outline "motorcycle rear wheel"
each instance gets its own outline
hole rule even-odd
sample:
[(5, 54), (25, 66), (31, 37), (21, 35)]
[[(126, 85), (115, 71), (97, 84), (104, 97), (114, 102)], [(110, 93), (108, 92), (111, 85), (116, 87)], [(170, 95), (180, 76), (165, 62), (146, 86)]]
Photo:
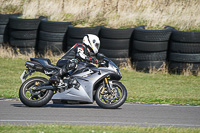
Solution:
[(46, 105), (51, 99), (53, 95), (54, 94), (52, 90), (47, 90), (35, 91), (34, 89), (38, 88), (36, 87), (48, 81), (46, 78), (40, 77), (34, 77), (32, 78), (31, 78), (25, 81), (21, 86), (19, 92), (19, 97), (22, 103), (26, 105), (26, 106), (33, 107), (40, 107)]
[(127, 97), (127, 91), (125, 87), (122, 83), (115, 81), (113, 81), (112, 84), (111, 90), (111, 94), (105, 94), (107, 93), (102, 94), (103, 87), (104, 87), (102, 83), (96, 91), (95, 98), (97, 104), (101, 107), (107, 109), (114, 109), (118, 108), (123, 104), (124, 104), (125, 101)]

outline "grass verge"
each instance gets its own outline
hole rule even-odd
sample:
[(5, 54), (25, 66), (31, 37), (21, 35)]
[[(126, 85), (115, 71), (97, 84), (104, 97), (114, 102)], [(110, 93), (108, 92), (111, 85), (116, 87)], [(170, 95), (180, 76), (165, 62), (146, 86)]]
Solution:
[(10, 133), (22, 133), (20, 132), (27, 133), (36, 133), (34, 132), (41, 133), (47, 133), (45, 132), (52, 133), (57, 133), (55, 132), (63, 133), (61, 132), (70, 133), (114, 133), (135, 133), (133, 132), (142, 133), (161, 133), (159, 132), (166, 133), (199, 133), (200, 131), (200, 129), (190, 128), (182, 128), (164, 127), (136, 127), (126, 126), (122, 127), (116, 126), (84, 126), (60, 125), (56, 125), (52, 124), (48, 125), (40, 124), (42, 125), (31, 125), (25, 126), (7, 125), (0, 125), (0, 131), (3, 133), (3, 132)]
[[(149, 74), (140, 72), (136, 72), (132, 70), (121, 70), (123, 77), (121, 81), (126, 87), (128, 91), (128, 95), (127, 102), (142, 103), (152, 103), (156, 104), (161, 103), (174, 103), (183, 104), (200, 105), (200, 85), (199, 87), (200, 78), (197, 76), (193, 76), (175, 75), (156, 73), (158, 74)], [(24, 65), (27, 59), (19, 58), (0, 58), (0, 74), (1, 72), (0, 81), (0, 98), (18, 98), (18, 91), (20, 87), (21, 83), (20, 78), (21, 73), (24, 71), (25, 67)], [(31, 76), (45, 76), (44, 74), (40, 73), (35, 73)]]

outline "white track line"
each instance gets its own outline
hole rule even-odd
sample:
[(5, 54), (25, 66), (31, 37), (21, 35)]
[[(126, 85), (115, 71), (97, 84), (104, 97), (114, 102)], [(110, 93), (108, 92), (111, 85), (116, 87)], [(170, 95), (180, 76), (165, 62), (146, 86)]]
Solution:
[(148, 126), (168, 126), (177, 127), (175, 126), (182, 127), (200, 127), (200, 125), (183, 124), (172, 124), (156, 123), (139, 123), (123, 122), (106, 122), (90, 121), (63, 121), (47, 120), (0, 120), (0, 122), (34, 122), (38, 123), (36, 122), (43, 123), (67, 123), (82, 124), (99, 124), (114, 125), (130, 125), (141, 126), (139, 125)]

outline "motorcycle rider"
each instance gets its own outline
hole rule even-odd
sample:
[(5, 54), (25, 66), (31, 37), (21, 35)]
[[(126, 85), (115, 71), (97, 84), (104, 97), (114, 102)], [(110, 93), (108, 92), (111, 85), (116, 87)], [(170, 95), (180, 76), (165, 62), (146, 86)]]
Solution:
[[(97, 58), (91, 57), (91, 54), (97, 54), (100, 47), (100, 42), (99, 38), (95, 35), (91, 34), (86, 34), (83, 38), (83, 43), (77, 43), (69, 50), (66, 53), (58, 62), (62, 63), (63, 62), (64, 62), (64, 66), (57, 71), (59, 72), (57, 72), (50, 78), (50, 82), (55, 82), (59, 83), (59, 78), (63, 76), (65, 74), (70, 72), (71, 71), (76, 69), (79, 61), (84, 62), (91, 62), (97, 64), (98, 62)], [(68, 58), (70, 57), (71, 59)]]

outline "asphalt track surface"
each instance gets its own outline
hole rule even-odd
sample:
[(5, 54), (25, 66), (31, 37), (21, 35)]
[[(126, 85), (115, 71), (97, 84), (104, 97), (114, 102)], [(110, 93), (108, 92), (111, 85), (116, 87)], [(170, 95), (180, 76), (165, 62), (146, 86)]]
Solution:
[(80, 104), (75, 105), (63, 104), (56, 104), (48, 103), (45, 107), (33, 108), (24, 106), (20, 101), (16, 101), (0, 100), (0, 124), (6, 124), (25, 125), (42, 123), (47, 124), (51, 123), (54, 124), (61, 124), (84, 125), (107, 125), (111, 126), (115, 125), (124, 126), (144, 126), (142, 127), (151, 126), (164, 126), (183, 127), (200, 128), (200, 106), (182, 106), (160, 105), (155, 105), (133, 104), (125, 104), (118, 109), (103, 109), (99, 107), (95, 104), (84, 104), (86, 105)]

